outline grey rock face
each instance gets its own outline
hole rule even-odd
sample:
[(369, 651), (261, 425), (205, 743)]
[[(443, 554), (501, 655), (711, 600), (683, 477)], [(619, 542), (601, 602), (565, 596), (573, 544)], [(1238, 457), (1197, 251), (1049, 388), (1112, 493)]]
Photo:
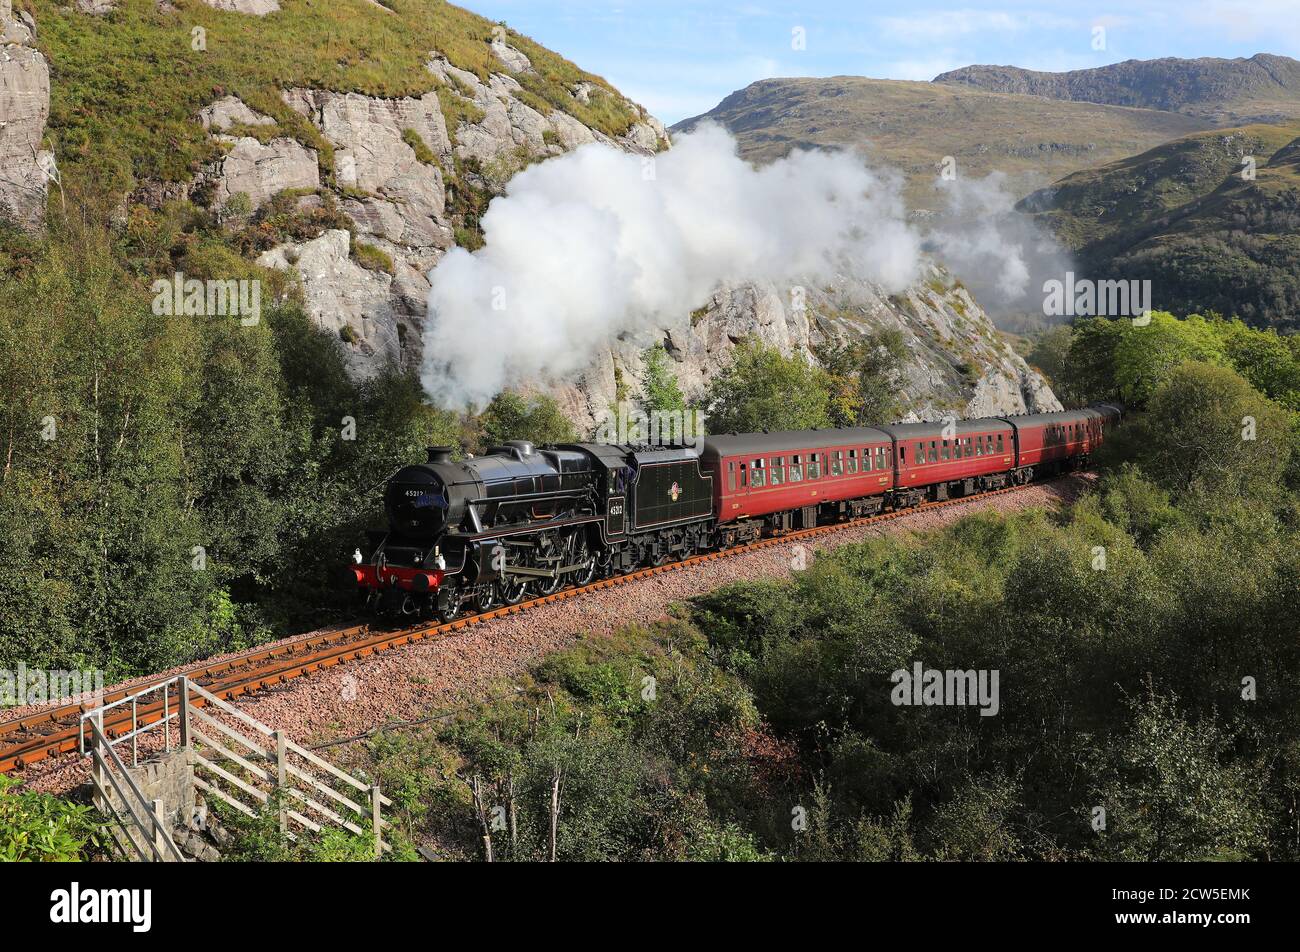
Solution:
[(498, 60), (509, 72), (518, 73), (534, 71), (531, 62), (527, 56), (507, 43), (499, 37), (494, 37), (490, 44), (491, 50)]
[(264, 253), (256, 261), (263, 267), (296, 272), (301, 281), (308, 313), (321, 328), (336, 334), (349, 345), (346, 350), (349, 372), (362, 380), (377, 374), (387, 362), (401, 362), (401, 349), (398, 312), (392, 302), (393, 277), (385, 273), (366, 270), (350, 258), (350, 234), (342, 229), (327, 231), (318, 238), (299, 244), (286, 244)]
[(54, 173), (54, 157), (40, 148), (49, 111), (50, 82), (48, 65), (43, 55), (31, 47), (33, 29), (22, 20), (14, 17), (10, 0), (0, 0), (0, 216), (30, 230), (40, 230), (44, 221), (48, 183)]
[(557, 394), (566, 413), (581, 428), (594, 429), (616, 403), (619, 384), (635, 395), (639, 391), (644, 369), (642, 355), (646, 347), (661, 341), (673, 361), (673, 370), (688, 401), (702, 397), (710, 381), (728, 365), (735, 345), (750, 338), (788, 354), (799, 353), (811, 359), (818, 345), (861, 338), (876, 330), (895, 329), (901, 333), (910, 353), (896, 385), (909, 420), (974, 417), (1061, 409), (1059, 402), (1044, 379), (1024, 363), (999, 336), (990, 318), (966, 291), (937, 266), (932, 266), (922, 282), (901, 295), (890, 296), (871, 283), (843, 276), (831, 287), (806, 286), (802, 292), (803, 307), (798, 307), (791, 289), (764, 283), (720, 287), (694, 318), (634, 340), (617, 341), (579, 380), (561, 387)]
[(294, 139), (277, 138), (264, 145), (253, 137), (236, 138), (222, 136), (223, 140), (233, 144), (231, 149), (220, 161), (216, 177), (215, 204), (226, 206), (234, 195), (247, 194), (253, 209), (259, 207), (275, 195), (286, 189), (318, 188), (320, 184), (317, 156), (314, 150), (305, 148)]
[(199, 119), (204, 128), (211, 131), (224, 132), (237, 125), (250, 126), (267, 126), (276, 124), (273, 118), (257, 113), (235, 96), (226, 96), (200, 111)]
[(281, 10), (278, 0), (204, 0), (208, 5), (217, 9), (257, 16), (263, 16)]

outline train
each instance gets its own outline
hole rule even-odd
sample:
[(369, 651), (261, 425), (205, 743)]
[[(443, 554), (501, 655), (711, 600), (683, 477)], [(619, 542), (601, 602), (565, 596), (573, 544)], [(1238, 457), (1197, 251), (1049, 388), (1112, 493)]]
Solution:
[(540, 446), (516, 439), (458, 461), (450, 447), (430, 447), (425, 461), (403, 467), (388, 480), (383, 493), (386, 527), (369, 532), (343, 573), (343, 583), (379, 611), (452, 620), (467, 610), (487, 611), (607, 577), (789, 532), (1011, 487), (1083, 467), (1125, 413), (1122, 405), (1102, 403), (1075, 410), (966, 420), (754, 433), (723, 433), (675, 445), (579, 443)]

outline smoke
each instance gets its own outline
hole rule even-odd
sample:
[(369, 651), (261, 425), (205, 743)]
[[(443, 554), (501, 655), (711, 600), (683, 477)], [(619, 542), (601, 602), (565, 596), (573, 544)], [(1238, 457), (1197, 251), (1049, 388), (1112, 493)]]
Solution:
[(432, 272), (422, 382), (432, 398), (448, 408), (480, 407), (506, 386), (565, 379), (586, 368), (610, 338), (683, 324), (720, 284), (763, 279), (777, 283), (818, 282), (847, 271), (896, 292), (914, 282), (921, 266), (921, 237), (907, 225), (898, 182), (874, 172), (850, 152), (805, 151), (756, 169), (738, 157), (734, 140), (721, 127), (707, 125), (677, 139), (672, 150), (649, 159), (595, 143), (531, 167), (515, 176), (481, 219), (486, 245), (475, 253), (453, 248)]
[(486, 245), (475, 253), (453, 248), (432, 272), (422, 381), (430, 397), (449, 409), (480, 408), (505, 387), (561, 381), (585, 370), (611, 339), (624, 335), (650, 343), (650, 330), (681, 327), (720, 285), (762, 280), (787, 286), (827, 283), (837, 273), (873, 281), (892, 294), (917, 281), (930, 251), (967, 283), (986, 306), (1042, 312), (1042, 279), (1069, 270), (1057, 245), (1015, 209), (1001, 178), (940, 183), (949, 193), (949, 214), (923, 230), (907, 223), (900, 178), (871, 170), (857, 153), (831, 150), (800, 151), (757, 169), (738, 157), (735, 140), (718, 125), (706, 124), (675, 139), (673, 149), (650, 159), (596, 143), (530, 167), (515, 176), (481, 219)]
[(995, 171), (982, 179), (938, 180), (937, 187), (946, 195), (948, 213), (926, 232), (924, 247), (969, 287), (976, 298), (995, 318), (1014, 313), (1042, 313), (1044, 280), (1061, 277), (1072, 268), (1070, 254), (1031, 218), (1015, 209), (1015, 198), (1002, 174)]

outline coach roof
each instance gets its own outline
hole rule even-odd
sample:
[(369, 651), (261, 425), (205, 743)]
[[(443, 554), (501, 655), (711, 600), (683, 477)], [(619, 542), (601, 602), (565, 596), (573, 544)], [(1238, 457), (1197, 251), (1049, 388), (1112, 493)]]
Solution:
[(982, 418), (973, 420), (923, 422), (882, 426), (882, 430), (900, 440), (917, 439), (934, 439), (945, 438), (945, 428), (948, 435), (959, 434), (1004, 431), (1011, 429), (1010, 424), (1003, 418)]
[(704, 455), (727, 457), (740, 455), (807, 450), (891, 442), (889, 434), (882, 430), (870, 427), (813, 429), (746, 434), (722, 434), (704, 438)]

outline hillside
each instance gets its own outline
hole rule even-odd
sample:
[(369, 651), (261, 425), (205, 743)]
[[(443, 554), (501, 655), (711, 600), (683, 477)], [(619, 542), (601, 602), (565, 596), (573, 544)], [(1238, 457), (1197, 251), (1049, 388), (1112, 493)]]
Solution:
[[(144, 287), (158, 276), (225, 280), (263, 275), (276, 290), (300, 300), (310, 319), (332, 336), (357, 380), (373, 379), (387, 367), (420, 368), (431, 271), (452, 247), (478, 248), (483, 240), (478, 219), (518, 170), (594, 141), (647, 157), (668, 147), (667, 133), (657, 121), (606, 83), (512, 30), (439, 0), (277, 0), (122, 0), (64, 5), (54, 0), (20, 0), (11, 19), (29, 57), (50, 65), (46, 85), (38, 68), (14, 72), (33, 87), (25, 113), (0, 99), (0, 119), (23, 121), (0, 129), (0, 153), (21, 158), (39, 187), (14, 189), (17, 225), (39, 224), (49, 183), (56, 228), (72, 208), (111, 227), (124, 262)], [(734, 342), (749, 333), (807, 353), (819, 338), (802, 324), (793, 335), (767, 335), (767, 316), (753, 312), (717, 314), (700, 300), (702, 317), (675, 332), (675, 368), (691, 398), (726, 359)], [(960, 336), (944, 353), (920, 352), (913, 376), (939, 387), (918, 403), (1017, 411), (1025, 408), (1019, 358), (983, 387), (941, 371), (980, 343)], [(559, 390), (576, 424), (590, 428), (617, 394), (636, 391), (642, 351), (656, 336), (614, 342), (579, 386)], [(0, 245), (0, 270), (30, 252), (12, 231)], [(62, 178), (41, 174), (33, 146), (43, 141)], [(885, 297), (865, 290), (864, 308), (876, 308)], [(1066, 112), (1124, 113), (1095, 107), (1066, 107)], [(888, 321), (915, 322), (918, 318), (898, 310)], [(42, 108), (31, 107), (48, 93), (48, 123)]]
[(1275, 122), (1300, 116), (1300, 62), (1287, 57), (1261, 53), (1249, 58), (1223, 59), (1219, 58), (1132, 60), (1096, 68), (1059, 73), (1038, 72), (1009, 66), (973, 65), (941, 74), (933, 80), (937, 84), (995, 92), (1043, 97), (1055, 100), (1085, 102), (1177, 112), (1219, 125)]
[[(1300, 278), (1294, 265), (1300, 252), (1300, 125), (1287, 127), (1251, 126), (1190, 136), (1125, 160), (1075, 174), (1026, 198), (1019, 206), (1048, 227), (1077, 254), (1081, 269), (1096, 277), (1152, 280), (1155, 307), (1183, 312), (1212, 309), (1263, 325), (1300, 326)], [(1255, 178), (1244, 178), (1243, 157), (1254, 157)]]
[(1189, 116), (1087, 103), (1063, 102), (944, 85), (843, 76), (826, 79), (777, 79), (758, 81), (730, 95), (711, 111), (672, 127), (681, 132), (708, 118), (721, 123), (738, 137), (743, 155), (754, 161), (770, 161), (795, 149), (834, 146), (862, 146), (881, 164), (899, 170), (907, 177), (909, 206), (920, 209), (940, 209), (944, 201), (933, 186), (944, 156), (954, 156), (960, 175), (981, 177), (995, 170), (1005, 174), (1018, 197), (1072, 172), (1109, 162), (1207, 127), (1208, 123)]

